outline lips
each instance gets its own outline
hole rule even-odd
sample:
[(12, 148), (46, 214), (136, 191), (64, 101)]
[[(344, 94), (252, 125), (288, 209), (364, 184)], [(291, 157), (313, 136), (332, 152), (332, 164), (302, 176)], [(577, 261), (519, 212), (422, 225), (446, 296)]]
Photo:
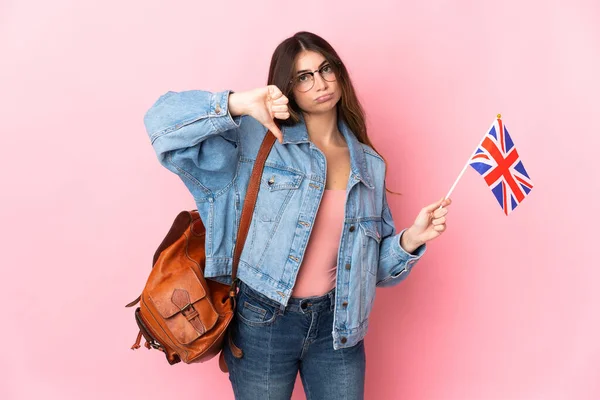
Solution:
[(321, 96), (314, 100), (317, 102), (320, 103), (330, 100), (333, 96), (333, 94), (329, 94)]

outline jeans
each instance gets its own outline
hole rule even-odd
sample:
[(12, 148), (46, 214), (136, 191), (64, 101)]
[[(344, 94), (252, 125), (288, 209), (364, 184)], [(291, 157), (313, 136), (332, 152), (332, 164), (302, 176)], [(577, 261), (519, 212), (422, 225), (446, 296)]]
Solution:
[(330, 400), (341, 399), (348, 400), (363, 399), (366, 362), (364, 340), (351, 347), (334, 350), (332, 337), (334, 298), (335, 289), (322, 296), (299, 298), (292, 297), (285, 307), (255, 291), (240, 280), (236, 314), (230, 326), (233, 342), (243, 350), (243, 356), (240, 360), (232, 356), (229, 346), (225, 345), (225, 360), (229, 369), (229, 376), (236, 400), (290, 400), (298, 372), (302, 381), (307, 400), (326, 399)]

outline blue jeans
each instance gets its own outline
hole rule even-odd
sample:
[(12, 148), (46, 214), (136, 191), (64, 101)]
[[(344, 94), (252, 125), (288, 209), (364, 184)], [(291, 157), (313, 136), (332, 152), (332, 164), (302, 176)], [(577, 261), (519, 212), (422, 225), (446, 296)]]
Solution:
[(334, 350), (332, 337), (334, 298), (334, 290), (322, 296), (301, 298), (292, 298), (285, 307), (255, 291), (241, 281), (239, 287), (236, 315), (230, 326), (233, 342), (243, 350), (243, 356), (240, 360), (232, 356), (229, 346), (225, 346), (225, 360), (229, 369), (229, 376), (236, 400), (290, 400), (298, 372), (300, 373), (307, 400), (326, 399), (330, 400), (341, 399), (348, 400), (363, 399), (366, 361), (365, 355), (364, 340), (352, 347)]

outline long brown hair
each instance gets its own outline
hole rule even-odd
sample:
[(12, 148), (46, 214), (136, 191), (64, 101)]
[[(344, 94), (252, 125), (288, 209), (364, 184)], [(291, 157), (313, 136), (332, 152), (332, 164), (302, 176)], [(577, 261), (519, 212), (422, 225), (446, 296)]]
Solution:
[[(268, 76), (267, 85), (276, 85), (289, 100), (288, 106), (290, 117), (286, 120), (277, 121), (282, 125), (292, 125), (298, 123), (301, 111), (294, 98), (292, 82), (296, 57), (301, 51), (312, 51), (320, 53), (331, 65), (336, 75), (336, 79), (340, 85), (342, 93), (340, 101), (336, 105), (338, 118), (344, 121), (360, 142), (368, 145), (383, 158), (375, 149), (368, 136), (364, 111), (357, 97), (346, 67), (334, 49), (326, 40), (311, 32), (301, 31), (286, 39), (278, 45), (272, 56)], [(389, 193), (397, 193), (385, 188)], [(388, 163), (384, 160), (386, 167)]]

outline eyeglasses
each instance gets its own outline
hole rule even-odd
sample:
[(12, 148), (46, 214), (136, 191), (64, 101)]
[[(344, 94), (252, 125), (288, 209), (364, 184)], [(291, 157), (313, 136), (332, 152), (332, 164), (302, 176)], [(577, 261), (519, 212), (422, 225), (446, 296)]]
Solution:
[(324, 80), (328, 82), (332, 82), (336, 81), (336, 75), (334, 70), (330, 64), (325, 64), (317, 70), (310, 72), (306, 72), (296, 77), (291, 81), (300, 92), (306, 92), (310, 90), (314, 85), (315, 77), (314, 79), (314, 74), (318, 72)]

